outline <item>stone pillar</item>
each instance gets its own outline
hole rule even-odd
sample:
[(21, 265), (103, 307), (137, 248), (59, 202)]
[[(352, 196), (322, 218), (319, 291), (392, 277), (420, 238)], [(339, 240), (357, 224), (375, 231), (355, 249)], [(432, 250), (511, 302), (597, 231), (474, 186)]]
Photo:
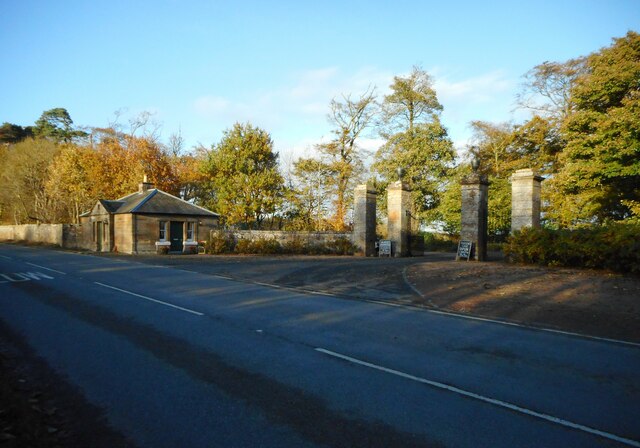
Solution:
[(388, 239), (392, 241), (392, 255), (395, 257), (401, 257), (410, 256), (410, 245), (411, 218), (410, 214), (411, 206), (411, 195), (407, 184), (401, 181), (397, 181), (389, 184), (387, 191), (388, 221), (387, 227), (388, 231)]
[(543, 178), (539, 176), (531, 169), (522, 169), (517, 171), (511, 176), (512, 190), (511, 232), (513, 232), (524, 227), (529, 227), (540, 228), (541, 195), (541, 182)]
[(473, 243), (471, 258), (477, 261), (482, 261), (486, 260), (487, 250), (487, 228), (488, 206), (488, 187), (489, 183), (486, 177), (476, 174), (472, 174), (464, 177), (461, 183), (462, 202), (461, 207), (461, 240), (467, 240)]
[(375, 255), (376, 227), (376, 199), (377, 193), (374, 187), (369, 184), (364, 184), (356, 186), (354, 194), (354, 208), (353, 241), (358, 248), (358, 255), (370, 257)]

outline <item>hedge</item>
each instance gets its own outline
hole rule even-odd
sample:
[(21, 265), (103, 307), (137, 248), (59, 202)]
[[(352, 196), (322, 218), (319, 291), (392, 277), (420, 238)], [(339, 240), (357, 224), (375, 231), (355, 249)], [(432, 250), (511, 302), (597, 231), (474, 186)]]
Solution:
[(504, 252), (510, 262), (531, 263), (549, 266), (584, 267), (589, 268), (609, 269), (613, 271), (640, 274), (640, 225), (634, 224), (612, 224), (614, 225), (585, 227), (568, 230), (541, 229), (525, 228), (511, 235), (504, 246)]

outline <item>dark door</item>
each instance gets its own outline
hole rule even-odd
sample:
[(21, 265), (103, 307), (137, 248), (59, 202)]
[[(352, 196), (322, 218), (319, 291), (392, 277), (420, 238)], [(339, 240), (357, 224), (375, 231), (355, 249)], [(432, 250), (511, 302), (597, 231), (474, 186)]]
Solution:
[(171, 241), (170, 250), (173, 251), (183, 251), (183, 222), (174, 221), (170, 221), (170, 243)]
[(96, 230), (96, 251), (100, 252), (102, 251), (103, 233), (103, 223), (101, 222), (97, 222), (95, 223), (94, 223)]

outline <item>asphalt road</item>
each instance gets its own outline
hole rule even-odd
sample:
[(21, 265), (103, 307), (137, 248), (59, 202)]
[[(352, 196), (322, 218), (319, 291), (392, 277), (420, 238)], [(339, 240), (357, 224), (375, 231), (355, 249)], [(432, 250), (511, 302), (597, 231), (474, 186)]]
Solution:
[(27, 247), (0, 245), (0, 320), (21, 337), (56, 371), (81, 391), (89, 402), (103, 409), (110, 424), (141, 447), (272, 447), (297, 446), (392, 447), (431, 446), (545, 447), (640, 446), (640, 346), (593, 340), (394, 306), (293, 291), (169, 267)]

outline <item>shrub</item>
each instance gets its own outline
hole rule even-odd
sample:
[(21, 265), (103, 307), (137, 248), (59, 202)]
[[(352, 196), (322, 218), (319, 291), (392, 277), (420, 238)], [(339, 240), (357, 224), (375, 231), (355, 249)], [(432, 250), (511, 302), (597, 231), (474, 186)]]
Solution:
[(247, 254), (252, 253), (251, 250), (251, 240), (247, 239), (239, 239), (236, 243), (234, 250), (236, 253), (243, 254)]
[(250, 253), (269, 255), (279, 254), (282, 253), (282, 248), (280, 244), (276, 239), (268, 238), (260, 238), (251, 242), (250, 247)]
[(210, 231), (210, 236), (208, 240), (205, 245), (205, 252), (208, 254), (221, 254), (230, 253), (234, 251), (235, 244), (235, 239), (232, 234), (221, 230)]
[(295, 255), (300, 254), (304, 254), (307, 252), (307, 248), (303, 240), (297, 236), (296, 236), (291, 239), (285, 242), (282, 246), (282, 252), (286, 254), (290, 254)]
[(352, 255), (356, 252), (357, 248), (349, 239), (343, 237), (339, 237), (327, 243), (327, 248), (328, 252), (333, 254), (340, 255)]
[(457, 238), (447, 235), (432, 233), (424, 233), (424, 251), (441, 252), (456, 252), (458, 243)]
[(509, 237), (504, 247), (505, 254), (510, 261), (525, 263), (532, 263), (551, 266), (560, 266), (598, 268), (609, 269), (614, 271), (640, 274), (640, 226), (633, 224), (614, 224), (606, 226), (583, 227), (570, 230), (539, 229), (525, 228)]

